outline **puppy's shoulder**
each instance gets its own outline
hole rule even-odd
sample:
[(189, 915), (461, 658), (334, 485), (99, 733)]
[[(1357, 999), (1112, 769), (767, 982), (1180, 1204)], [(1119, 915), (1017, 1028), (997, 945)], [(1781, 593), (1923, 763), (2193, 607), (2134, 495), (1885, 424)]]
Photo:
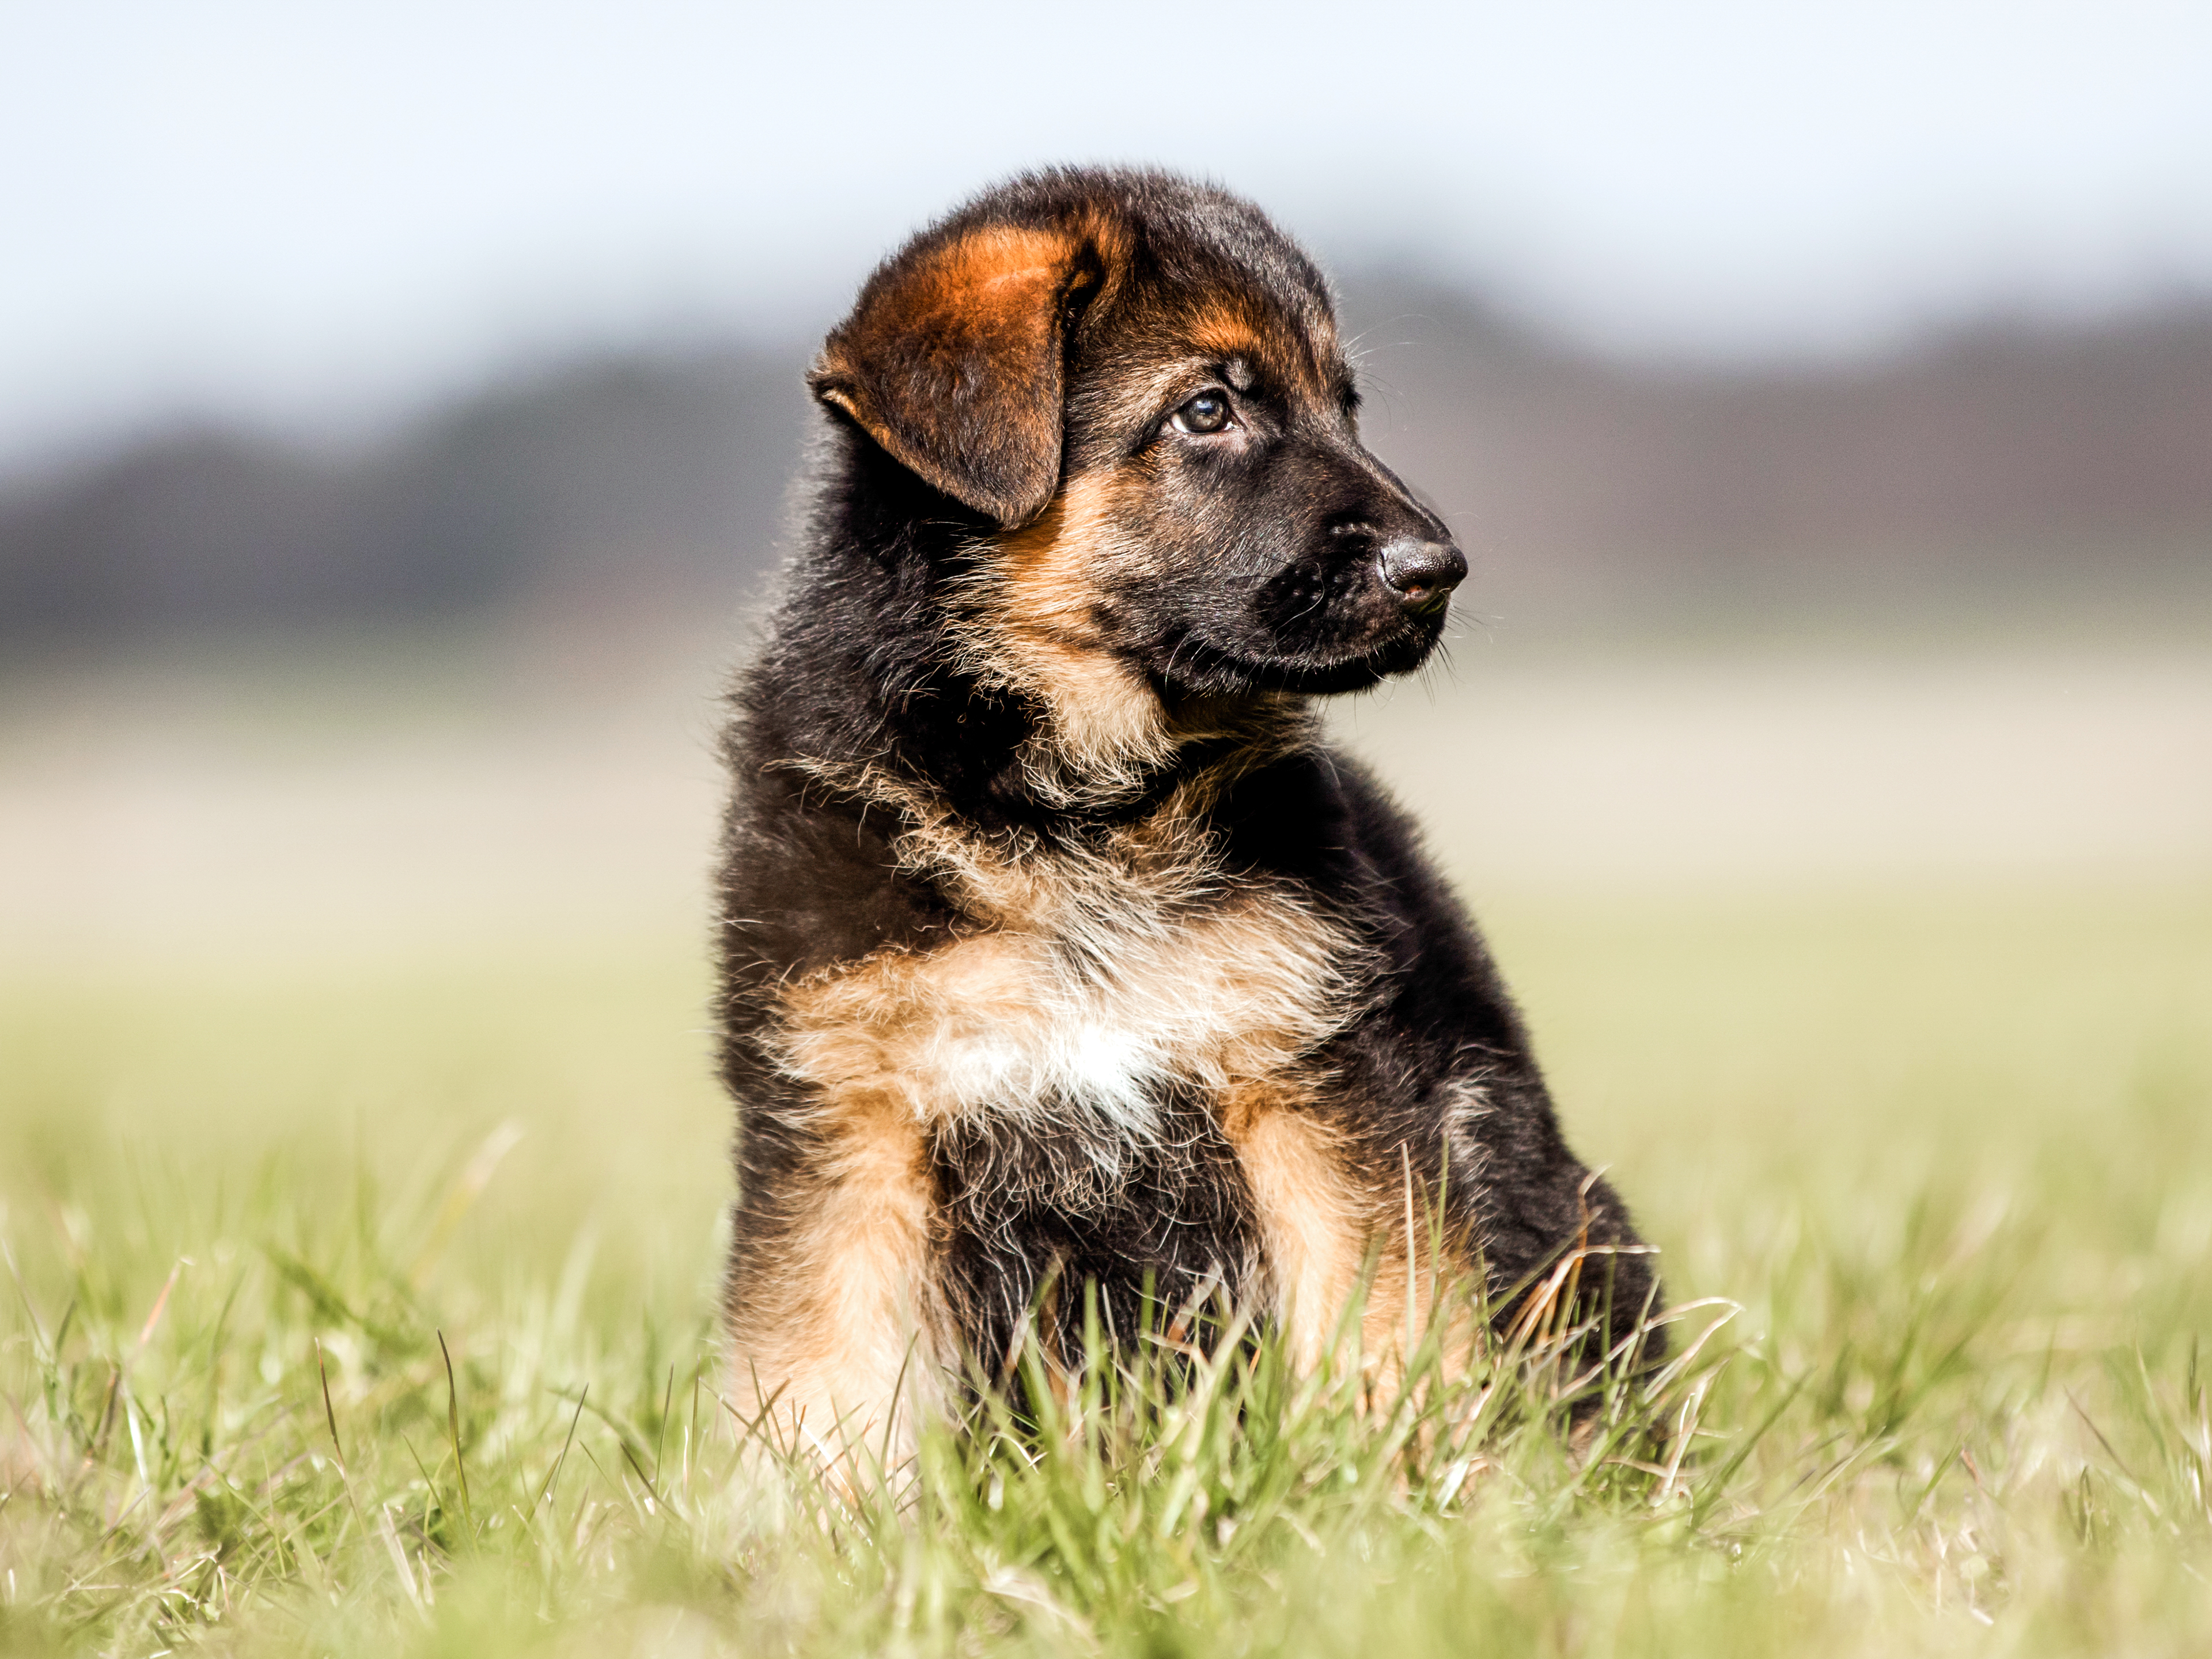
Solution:
[(1217, 813), (1235, 864), (1303, 882), (1327, 902), (1361, 908), (1378, 907), (1391, 912), (1423, 907), (1434, 896), (1449, 896), (1432, 871), (1415, 823), (1366, 765), (1331, 745), (1317, 742), (1302, 746), (1238, 780)]
[(1234, 864), (1295, 880), (1354, 928), (1395, 989), (1389, 1001), (1400, 1018), (1422, 1028), (1467, 1028), (1484, 1045), (1517, 1053), (1526, 1048), (1526, 1034), (1479, 928), (1429, 849), (1419, 824), (1368, 767), (1334, 747), (1316, 744), (1242, 779), (1221, 815)]

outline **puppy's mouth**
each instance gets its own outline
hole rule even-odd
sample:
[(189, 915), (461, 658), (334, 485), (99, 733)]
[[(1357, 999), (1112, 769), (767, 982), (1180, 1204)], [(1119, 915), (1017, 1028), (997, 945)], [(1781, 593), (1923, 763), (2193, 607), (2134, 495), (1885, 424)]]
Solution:
[(1284, 691), (1312, 695), (1331, 695), (1366, 690), (1389, 677), (1413, 672), (1425, 662), (1441, 639), (1447, 606), (1439, 602), (1402, 620), (1381, 636), (1364, 642), (1260, 649), (1187, 634), (1158, 656), (1152, 672), (1172, 689), (1202, 695), (1220, 695), (1247, 691)]

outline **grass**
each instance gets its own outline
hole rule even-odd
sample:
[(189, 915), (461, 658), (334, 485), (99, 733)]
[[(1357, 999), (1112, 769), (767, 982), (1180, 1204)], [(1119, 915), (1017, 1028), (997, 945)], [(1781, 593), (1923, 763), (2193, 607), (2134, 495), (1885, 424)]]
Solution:
[(1703, 1345), (1656, 1379), (1598, 1379), (1598, 1428), (1582, 1453), (1563, 1444), (1555, 1347), (1375, 1395), (1346, 1371), (1298, 1379), (1268, 1346), (1200, 1346), (1187, 1364), (1097, 1369), (1042, 1427), (988, 1414), (968, 1434), (936, 1431), (894, 1493), (850, 1501), (747, 1433), (716, 1398), (711, 1309), (726, 1119), (704, 1073), (701, 977), (688, 941), (645, 939), (367, 969), (94, 971), (0, 986), (0, 1649), (9, 1652), (1052, 1654), (2203, 1653), (2212, 1644), (2212, 888), (2051, 882), (2007, 889), (1593, 900), (1508, 895), (1483, 908), (1534, 1020), (1579, 1148), (1616, 1170)]

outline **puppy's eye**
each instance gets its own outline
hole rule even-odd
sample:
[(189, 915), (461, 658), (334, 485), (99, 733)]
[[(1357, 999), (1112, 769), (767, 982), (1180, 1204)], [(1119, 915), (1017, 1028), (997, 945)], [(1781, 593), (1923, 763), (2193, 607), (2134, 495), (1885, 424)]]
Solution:
[(1227, 397), (1220, 392), (1209, 390), (1194, 396), (1176, 410), (1171, 419), (1176, 428), (1183, 432), (1199, 434), (1216, 434), (1224, 430), (1231, 424), (1231, 410)]

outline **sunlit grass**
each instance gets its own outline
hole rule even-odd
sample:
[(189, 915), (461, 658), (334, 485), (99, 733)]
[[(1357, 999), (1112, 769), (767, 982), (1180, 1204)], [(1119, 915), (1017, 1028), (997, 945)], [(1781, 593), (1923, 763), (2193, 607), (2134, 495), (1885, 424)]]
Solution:
[(1611, 1166), (1657, 1243), (1687, 1340), (1667, 1372), (1586, 1376), (1595, 1427), (1564, 1435), (1566, 1332), (1468, 1370), (1417, 1363), (1404, 1390), (1364, 1382), (1355, 1367), (1300, 1378), (1270, 1346), (1195, 1338), (1029, 1390), (1042, 1421), (995, 1412), (928, 1433), (917, 1464), (850, 1489), (751, 1436), (720, 1398), (711, 1322), (726, 1123), (705, 1073), (702, 975), (685, 941), (614, 941), (535, 958), (9, 983), (0, 1001), (0, 1195), (9, 1278), (0, 1301), (0, 1646), (23, 1651), (750, 1653), (2179, 1653), (2212, 1650), (2212, 891), (2167, 886), (1624, 902), (1504, 899), (1484, 908), (1534, 1020), (1579, 1148)]

